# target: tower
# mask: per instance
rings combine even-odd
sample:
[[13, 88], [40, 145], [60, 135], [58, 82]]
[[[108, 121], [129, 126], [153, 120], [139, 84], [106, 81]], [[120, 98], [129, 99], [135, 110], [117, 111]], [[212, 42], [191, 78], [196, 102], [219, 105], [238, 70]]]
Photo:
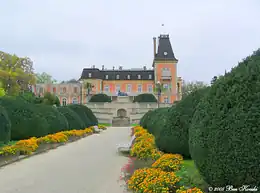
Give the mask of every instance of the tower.
[[[178, 100], [177, 94], [177, 66], [178, 60], [176, 59], [174, 54], [172, 48], [169, 36], [168, 34], [161, 34], [158, 38], [158, 47], [156, 45], [157, 41], [156, 42], [156, 38], [153, 38], [154, 46], [154, 62], [153, 60], [154, 76], [155, 84], [160, 84], [162, 92], [160, 98], [160, 102], [167, 102], [172, 103], [176, 100]], [[156, 47], [157, 47], [157, 53], [156, 51]]]

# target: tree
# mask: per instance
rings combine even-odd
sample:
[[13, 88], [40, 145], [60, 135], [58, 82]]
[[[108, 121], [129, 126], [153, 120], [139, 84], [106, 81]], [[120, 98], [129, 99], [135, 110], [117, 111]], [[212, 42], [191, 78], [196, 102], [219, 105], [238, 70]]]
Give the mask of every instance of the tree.
[[195, 91], [199, 89], [207, 87], [208, 85], [202, 81], [197, 81], [187, 82], [183, 81], [182, 90], [182, 96], [183, 98]]
[[83, 88], [87, 90], [87, 94], [86, 92], [88, 98], [88, 102], [90, 100], [89, 97], [90, 97], [90, 93], [92, 90], [94, 86], [93, 84], [87, 81], [84, 81], [83, 84]]
[[57, 80], [53, 79], [51, 75], [50, 75], [45, 72], [41, 73], [42, 74], [38, 73], [36, 75], [36, 82], [39, 84], [53, 83], [57, 83]]
[[32, 61], [27, 57], [23, 58], [19, 58], [19, 57], [15, 55], [11, 55], [3, 52], [0, 52], [0, 81], [2, 82], [3, 86], [2, 88], [6, 91], [8, 95], [17, 95], [21, 92], [19, 91], [24, 91], [28, 90], [29, 86], [30, 85], [35, 84], [35, 77], [33, 72]]

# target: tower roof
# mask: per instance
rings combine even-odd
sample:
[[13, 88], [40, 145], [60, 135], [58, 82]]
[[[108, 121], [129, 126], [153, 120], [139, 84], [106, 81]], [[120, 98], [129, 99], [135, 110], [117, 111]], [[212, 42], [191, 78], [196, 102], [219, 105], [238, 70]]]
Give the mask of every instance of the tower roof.
[[157, 52], [155, 56], [154, 60], [171, 60], [178, 61], [175, 57], [172, 49], [171, 42], [170, 43], [169, 35], [167, 34], [162, 34], [158, 37], [159, 39], [159, 40]]

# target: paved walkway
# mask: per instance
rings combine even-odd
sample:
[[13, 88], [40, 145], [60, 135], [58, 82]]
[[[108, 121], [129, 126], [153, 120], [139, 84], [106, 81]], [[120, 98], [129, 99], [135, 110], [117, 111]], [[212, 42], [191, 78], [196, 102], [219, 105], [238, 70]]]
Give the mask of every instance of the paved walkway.
[[67, 145], [55, 149], [43, 154], [40, 154], [13, 164], [0, 168], [0, 193], [124, 193], [123, 189], [117, 181], [119, 177], [121, 167], [127, 162], [127, 158], [116, 154], [116, 144], [128, 141], [129, 139], [129, 128], [122, 127], [120, 128], [111, 128], [98, 135], [93, 135]]

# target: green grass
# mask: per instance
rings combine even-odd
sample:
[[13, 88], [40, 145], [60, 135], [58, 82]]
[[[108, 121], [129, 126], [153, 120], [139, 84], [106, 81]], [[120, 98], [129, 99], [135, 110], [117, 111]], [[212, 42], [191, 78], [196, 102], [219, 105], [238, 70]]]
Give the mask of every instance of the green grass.
[[131, 126], [139, 126], [139, 124], [131, 124]]
[[112, 124], [106, 123], [100, 123], [98, 124], [102, 125], [109, 127], [113, 125]]
[[0, 142], [0, 148], [5, 147], [3, 146], [13, 145], [18, 141], [9, 141], [9, 142], [5, 144]]
[[193, 187], [197, 187], [204, 191], [207, 190], [207, 185], [199, 173], [199, 172], [195, 165], [193, 160], [184, 160], [184, 162], [182, 166], [181, 170], [177, 171], [176, 174], [177, 176], [181, 177], [180, 185], [189, 188]]

